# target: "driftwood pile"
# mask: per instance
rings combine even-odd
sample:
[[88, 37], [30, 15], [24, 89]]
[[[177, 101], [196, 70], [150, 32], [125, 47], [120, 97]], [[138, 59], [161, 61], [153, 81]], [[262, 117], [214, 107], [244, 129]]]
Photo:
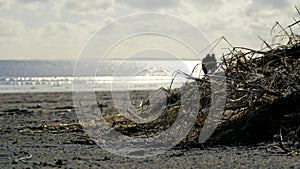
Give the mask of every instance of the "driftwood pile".
[[234, 48], [228, 55], [223, 57], [223, 65], [227, 82], [227, 100], [224, 113], [225, 118], [210, 139], [210, 143], [224, 143], [228, 144], [241, 143], [253, 143], [270, 139], [275, 135], [279, 134], [279, 141], [292, 141], [299, 149], [300, 133], [300, 42], [300, 36], [294, 34], [291, 28], [298, 25], [299, 21], [287, 27], [291, 30], [289, 34], [286, 29], [282, 29], [283, 34], [279, 37], [288, 39], [285, 45], [279, 44], [268, 45], [264, 40], [265, 48], [259, 51], [240, 47]]
[[[293, 33], [292, 29], [300, 29], [300, 21], [294, 21], [296, 22], [284, 29], [278, 22], [276, 26], [282, 29], [279, 35], [276, 35], [277, 41], [271, 45], [264, 41], [263, 42], [266, 47], [260, 50], [254, 50], [241, 47], [235, 47], [228, 54], [223, 56], [219, 71], [225, 72], [226, 86], [226, 101], [224, 110], [221, 121], [211, 137], [203, 145], [231, 144], [229, 145], [246, 144], [250, 144], [262, 142], [275, 142], [284, 153], [299, 152], [300, 146], [300, 40], [300, 36]], [[119, 115], [109, 113], [105, 115], [106, 120], [111, 123], [114, 128], [124, 134], [145, 137], [149, 137], [157, 132], [168, 129], [176, 119], [182, 102], [179, 89], [174, 89], [170, 91], [166, 89], [159, 89], [168, 96], [168, 101], [163, 114], [155, 120], [149, 123], [134, 123]], [[199, 101], [199, 112], [195, 123], [186, 138], [179, 145], [199, 145], [198, 140], [200, 133], [208, 114], [211, 103], [211, 77], [208, 75], [202, 78], [190, 80], [181, 88], [187, 88], [191, 85], [196, 83], [199, 89], [198, 93]], [[144, 105], [138, 110], [143, 111], [148, 107]], [[190, 97], [195, 97], [195, 93], [190, 93]], [[282, 44], [285, 39], [286, 43]]]

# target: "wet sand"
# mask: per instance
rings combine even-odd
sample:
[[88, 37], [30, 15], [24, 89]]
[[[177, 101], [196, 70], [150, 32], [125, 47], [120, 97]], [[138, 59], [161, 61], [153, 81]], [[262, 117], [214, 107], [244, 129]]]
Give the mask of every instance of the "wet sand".
[[[135, 159], [118, 156], [105, 151], [92, 142], [84, 131], [80, 128], [73, 105], [72, 97], [72, 93], [43, 93], [3, 94], [0, 94], [0, 129], [1, 137], [0, 168], [104, 168], [300, 168], [300, 156], [280, 155], [272, 153], [272, 145], [261, 143], [256, 145], [246, 146], [226, 146], [182, 148], [174, 148], [161, 155], [154, 157], [142, 159]], [[107, 92], [100, 92], [97, 98], [100, 103], [111, 105], [111, 95]], [[137, 98], [143, 98], [144, 92], [134, 92], [131, 96]], [[65, 124], [57, 127], [58, 124]], [[45, 126], [51, 126], [46, 129]]]

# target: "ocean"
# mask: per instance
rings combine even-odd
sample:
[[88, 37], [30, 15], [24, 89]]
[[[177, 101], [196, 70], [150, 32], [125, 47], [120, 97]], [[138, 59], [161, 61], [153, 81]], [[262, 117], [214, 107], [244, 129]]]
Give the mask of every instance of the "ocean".
[[[97, 70], [93, 70], [95, 74], [84, 74], [80, 76], [74, 75], [74, 71], [77, 66], [75, 61], [67, 60], [0, 60], [0, 93], [27, 92], [55, 92], [72, 91], [74, 87], [74, 80], [79, 79], [87, 85], [80, 88], [76, 87], [76, 90], [93, 90], [98, 91], [121, 90], [154, 90], [161, 87], [168, 88], [171, 82], [173, 73], [177, 70], [180, 70], [190, 74], [194, 66], [200, 61], [194, 60], [177, 61], [175, 60], [133, 60], [125, 61], [111, 60], [101, 61]], [[177, 76], [174, 82], [174, 87], [177, 87], [183, 84], [187, 79]], [[80, 65], [88, 70], [90, 61], [87, 61], [84, 66]]]

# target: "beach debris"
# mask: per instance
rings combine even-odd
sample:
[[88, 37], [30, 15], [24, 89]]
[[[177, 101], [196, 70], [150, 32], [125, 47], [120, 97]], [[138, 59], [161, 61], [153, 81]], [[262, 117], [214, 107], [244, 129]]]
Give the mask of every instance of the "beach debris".
[[62, 164], [63, 166], [63, 163], [62, 159], [58, 159], [55, 163], [55, 165], [61, 166]]
[[27, 109], [14, 108], [12, 109], [4, 110], [3, 112], [7, 114], [8, 115], [14, 115], [12, 116], [21, 115], [28, 115], [28, 116], [34, 113], [35, 112]]
[[28, 160], [32, 158], [32, 154], [31, 154], [28, 156], [23, 157], [13, 160], [12, 163], [15, 164], [16, 164], [21, 161]]
[[67, 106], [55, 107], [54, 110], [61, 110], [74, 109], [74, 105], [69, 105], [71, 106]]
[[78, 123], [61, 123], [57, 124], [45, 125], [44, 124], [36, 126], [30, 127], [26, 127], [19, 130], [20, 133], [56, 133], [73, 132], [83, 132], [83, 130], [82, 126]]
[[[169, 89], [158, 89], [166, 91], [168, 101], [162, 114], [156, 119], [148, 123], [135, 123], [116, 113], [109, 113], [105, 114], [105, 118], [117, 131], [130, 136], [148, 137], [155, 133], [167, 129], [172, 125], [176, 118], [181, 104], [180, 88], [171, 89], [174, 78], [178, 75], [184, 77], [188, 80], [181, 88], [191, 85], [197, 85], [199, 89], [200, 105], [199, 113], [194, 126], [186, 138], [179, 144], [184, 145], [199, 145], [198, 140], [202, 128], [209, 111], [211, 99], [211, 82], [212, 76], [226, 80], [226, 91], [227, 97], [224, 111], [222, 115], [222, 120], [211, 137], [204, 143], [205, 145], [228, 144], [234, 145], [239, 144], [251, 144], [274, 139], [274, 135], [278, 134], [281, 127], [293, 134], [287, 134], [280, 140], [275, 141], [282, 150], [287, 153], [294, 151], [293, 148], [299, 150], [300, 106], [300, 36], [294, 33], [292, 29], [300, 29], [299, 20], [285, 28], [278, 23], [274, 26], [281, 29], [279, 33], [274, 36], [274, 41], [271, 45], [262, 39], [264, 47], [260, 50], [256, 50], [243, 47], [232, 47], [227, 54], [223, 54], [221, 63], [216, 63], [212, 58], [214, 54], [209, 54], [204, 62], [205, 69], [198, 77], [179, 70], [175, 71]], [[149, 102], [149, 98], [145, 98], [137, 109], [141, 112], [146, 111], [155, 106]], [[295, 140], [290, 144], [284, 143], [289, 140]], [[211, 65], [205, 63], [206, 61], [214, 63]]]

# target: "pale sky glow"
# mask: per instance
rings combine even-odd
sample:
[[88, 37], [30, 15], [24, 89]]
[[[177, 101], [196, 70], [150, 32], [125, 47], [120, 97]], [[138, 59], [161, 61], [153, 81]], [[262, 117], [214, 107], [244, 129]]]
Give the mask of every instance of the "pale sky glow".
[[112, 0], [87, 0], [83, 1], [77, 0], [0, 0], [0, 59], [76, 59], [82, 47], [91, 35], [105, 25], [119, 18], [133, 13], [144, 12], [160, 12], [177, 16], [196, 26], [212, 41], [223, 35], [235, 46], [242, 46], [254, 48], [259, 48], [261, 44], [258, 35], [268, 40], [270, 37], [270, 31], [276, 20], [285, 26], [293, 22], [293, 18], [300, 18], [293, 6], [300, 8], [300, 1], [292, 0], [246, 0], [242, 1], [226, 0], [126, 0], [122, 1]]

